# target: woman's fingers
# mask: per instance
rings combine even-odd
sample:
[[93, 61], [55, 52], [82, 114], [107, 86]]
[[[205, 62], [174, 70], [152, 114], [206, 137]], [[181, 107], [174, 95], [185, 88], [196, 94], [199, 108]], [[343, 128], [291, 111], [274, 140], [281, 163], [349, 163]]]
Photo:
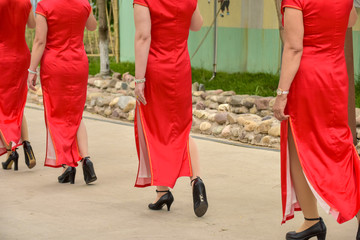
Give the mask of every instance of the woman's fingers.
[[36, 91], [37, 89], [35, 88], [36, 84], [36, 80], [37, 76], [36, 74], [29, 73], [28, 78], [28, 87], [32, 90]]

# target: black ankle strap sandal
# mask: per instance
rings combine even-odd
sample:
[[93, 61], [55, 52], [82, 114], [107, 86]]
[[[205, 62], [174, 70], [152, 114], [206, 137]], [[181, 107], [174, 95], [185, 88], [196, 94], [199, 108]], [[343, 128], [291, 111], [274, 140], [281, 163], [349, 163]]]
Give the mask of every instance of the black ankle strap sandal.
[[156, 190], [157, 193], [162, 192], [170, 192], [170, 190], [162, 191]]
[[310, 221], [320, 221], [321, 219], [321, 217], [317, 218], [308, 218], [304, 217], [305, 220]]

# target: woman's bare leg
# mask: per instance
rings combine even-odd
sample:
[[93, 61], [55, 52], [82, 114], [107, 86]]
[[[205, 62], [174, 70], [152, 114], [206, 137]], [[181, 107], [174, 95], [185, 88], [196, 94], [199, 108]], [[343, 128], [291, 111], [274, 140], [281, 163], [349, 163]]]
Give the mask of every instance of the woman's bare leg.
[[196, 144], [192, 137], [189, 137], [189, 146], [190, 154], [192, 169], [192, 173], [191, 180], [195, 179], [196, 177], [200, 177], [200, 163], [198, 149]]
[[[290, 166], [291, 176], [297, 198], [303, 213], [304, 217], [309, 218], [318, 218], [319, 216], [317, 205], [317, 201], [311, 190], [305, 177], [299, 159], [296, 149], [295, 144], [292, 133], [289, 126], [289, 134], [288, 138], [289, 142], [290, 162]], [[300, 232], [305, 230], [318, 222], [319, 221], [307, 221], [305, 220], [301, 227], [296, 232]]]
[[162, 196], [166, 194], [166, 192], [162, 192], [163, 191], [167, 191], [170, 189], [166, 186], [156, 186], [156, 188], [158, 191], [162, 191], [161, 192], [157, 192], [157, 196], [154, 202], [152, 203], [156, 203]]
[[[0, 136], [2, 142], [6, 149], [10, 149], [12, 147], [10, 145], [6, 144], [6, 142], [3, 135], [1, 133]], [[9, 156], [12, 152], [13, 151], [7, 151], [7, 159]]]
[[23, 115], [23, 118], [21, 128], [21, 137], [23, 141], [29, 141], [28, 127], [27, 122], [25, 115]]
[[77, 132], [77, 141], [80, 154], [82, 158], [89, 156], [88, 153], [88, 137], [86, 128], [85, 124], [82, 119], [79, 128]]

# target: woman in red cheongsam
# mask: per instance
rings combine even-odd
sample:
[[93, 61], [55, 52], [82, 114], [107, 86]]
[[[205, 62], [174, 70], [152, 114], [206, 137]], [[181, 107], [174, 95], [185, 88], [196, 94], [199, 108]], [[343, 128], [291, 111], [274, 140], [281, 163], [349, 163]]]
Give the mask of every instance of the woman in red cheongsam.
[[64, 173], [57, 178], [60, 183], [74, 183], [77, 164], [78, 160], [82, 162], [85, 182], [90, 183], [97, 179], [94, 170], [93, 165], [88, 156], [87, 135], [85, 126], [82, 120], [83, 111], [86, 99], [88, 71], [88, 60], [84, 49], [83, 38], [85, 25], [90, 30], [95, 30], [97, 25], [88, 0], [69, 0], [65, 1], [51, 0], [43, 0], [38, 3], [36, 11], [37, 26], [30, 66], [28, 80], [30, 88], [35, 89], [36, 77], [36, 69], [41, 59], [40, 75], [44, 101], [45, 119], [47, 130], [47, 140], [45, 166], [54, 167], [64, 167]]
[[17, 147], [22, 144], [24, 149], [25, 162], [29, 168], [33, 168], [36, 164], [36, 160], [29, 142], [28, 132], [26, 120], [23, 114], [27, 96], [27, 85], [26, 81], [28, 72], [27, 70], [30, 60], [30, 52], [25, 40], [25, 33], [26, 25], [30, 28], [35, 28], [35, 18], [33, 13], [31, 4], [29, 0], [0, 0], [0, 15], [4, 21], [0, 21], [0, 71], [2, 75], [0, 82], [0, 155], [7, 153], [7, 160], [1, 164], [4, 169], [11, 169], [14, 162], [14, 170], [18, 170], [18, 160], [19, 156], [16, 150]]
[[187, 45], [189, 30], [199, 31], [203, 21], [197, 6], [197, 0], [170, 1], [154, 0], [134, 0], [134, 11], [136, 32], [135, 39], [135, 77], [136, 85], [135, 92], [138, 102], [136, 109], [135, 126], [136, 143], [139, 160], [139, 167], [135, 187], [157, 186], [157, 198], [154, 203], [149, 204], [149, 208], [153, 210], [160, 210], [166, 204], [169, 211], [174, 199], [169, 189], [174, 187], [177, 178], [190, 175], [193, 188], [194, 212], [199, 218], [206, 213], [208, 206], [204, 184], [200, 177], [197, 149], [193, 139], [189, 136], [192, 123], [191, 65]]
[[347, 28], [356, 22], [356, 14], [352, 0], [282, 0], [282, 9], [284, 19], [285, 39], [282, 65], [278, 93], [274, 107], [274, 113], [276, 118], [282, 121], [281, 128], [281, 150], [283, 222], [294, 217], [294, 211], [302, 210], [305, 220], [302, 226], [296, 231], [287, 233], [286, 239], [306, 240], [317, 235], [319, 240], [324, 240], [326, 236], [326, 227], [317, 210], [317, 202], [340, 223], [350, 220], [360, 211], [360, 164], [359, 157], [353, 143], [353, 139], [348, 123], [348, 78], [344, 52], [344, 44]]

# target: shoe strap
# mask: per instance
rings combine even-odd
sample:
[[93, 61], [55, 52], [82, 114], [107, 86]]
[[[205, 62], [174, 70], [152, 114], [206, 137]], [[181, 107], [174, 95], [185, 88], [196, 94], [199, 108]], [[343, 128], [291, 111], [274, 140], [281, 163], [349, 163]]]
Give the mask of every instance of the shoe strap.
[[6, 151], [11, 152], [12, 152], [12, 149], [6, 149]]
[[308, 218], [304, 217], [305, 220], [310, 221], [317, 221], [321, 220], [320, 216], [319, 218]]
[[201, 179], [198, 175], [197, 177], [192, 180], [191, 179], [190, 186], [192, 186], [192, 184], [195, 180], [200, 179], [201, 181]]
[[162, 192], [170, 192], [170, 190], [162, 191], [156, 190], [157, 193]]

